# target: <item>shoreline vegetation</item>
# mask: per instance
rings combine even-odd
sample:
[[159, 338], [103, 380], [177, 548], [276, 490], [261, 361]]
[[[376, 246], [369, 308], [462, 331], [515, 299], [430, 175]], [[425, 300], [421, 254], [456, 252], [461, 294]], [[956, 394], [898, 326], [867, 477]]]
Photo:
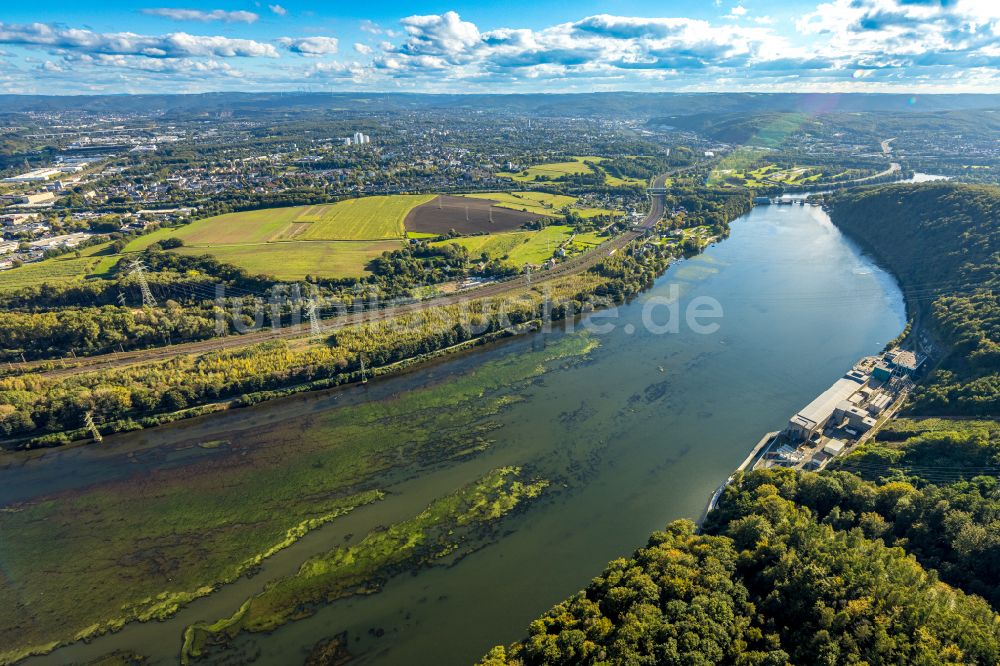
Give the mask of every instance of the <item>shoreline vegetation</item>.
[[[233, 406], [247, 406], [290, 393], [338, 386], [361, 379], [361, 355], [367, 360], [367, 377], [411, 365], [471, 345], [542, 327], [544, 315], [550, 322], [633, 297], [670, 264], [667, 256], [657, 258], [651, 266], [639, 264], [627, 251], [605, 263], [602, 271], [572, 275], [547, 283], [545, 288], [516, 287], [499, 299], [474, 300], [460, 306], [431, 306], [422, 311], [344, 328], [322, 339], [301, 338], [266, 342], [226, 351], [179, 357], [164, 361], [88, 373], [63, 379], [28, 374], [0, 379], [0, 392], [17, 393], [11, 404], [31, 410], [33, 423], [82, 423], [87, 410], [100, 417], [102, 435], [134, 430], [213, 411], [222, 407], [199, 405], [204, 401], [230, 400]], [[31, 437], [17, 448], [61, 445], [89, 435], [86, 427]]]
[[911, 319], [903, 336], [934, 360], [900, 416], [888, 422], [873, 439], [819, 473], [777, 468], [735, 473], [700, 530], [687, 520], [671, 523], [628, 559], [618, 558], [586, 588], [531, 623], [525, 639], [489, 650], [480, 666], [652, 661], [756, 664], [856, 663], [994, 664], [1000, 661], [1000, 481], [1000, 423], [998, 417], [1000, 326], [996, 297], [1000, 187], [933, 183], [879, 186], [834, 194], [826, 201], [833, 223], [877, 257], [901, 283]]
[[[12, 647], [0, 656], [0, 663], [13, 663], [31, 654], [46, 653], [64, 644], [122, 628], [129, 621], [168, 618], [187, 602], [210, 593], [235, 576], [225, 573], [233, 561], [258, 562], [320, 525], [341, 509], [323, 512], [306, 500], [317, 495], [353, 506], [377, 501], [386, 492], [384, 483], [372, 487], [375, 472], [397, 474], [398, 456], [381, 457], [377, 451], [412, 442], [413, 434], [361, 436], [356, 424], [342, 424], [352, 433], [342, 444], [328, 450], [328, 441], [299, 443], [288, 461], [275, 459], [276, 451], [262, 451], [239, 463], [240, 474], [273, 474], [275, 464], [304, 470], [307, 459], [310, 492], [262, 483], [268, 497], [253, 510], [257, 518], [224, 515], [237, 509], [222, 498], [223, 512], [212, 508], [228, 490], [211, 487], [212, 470], [204, 469], [196, 480], [178, 478], [162, 501], [182, 503], [161, 514], [117, 516], [126, 507], [129, 485], [113, 484], [77, 494], [71, 492], [57, 503], [38, 501], [12, 506], [0, 516], [0, 529], [23, 535], [17, 544], [8, 545], [4, 557], [24, 590], [35, 589], [32, 605], [41, 603], [50, 584], [60, 585], [63, 599], [72, 599], [77, 585], [61, 578], [41, 580], [35, 574], [44, 540], [30, 525], [64, 524], [66, 542], [82, 553], [101, 553], [108, 545], [86, 544], [105, 528], [138, 530], [136, 535], [113, 541], [114, 561], [125, 557], [137, 539], [164, 549], [160, 556], [181, 563], [215, 539], [214, 556], [190, 573], [188, 586], [163, 585], [160, 574], [151, 572], [139, 590], [133, 580], [115, 587], [128, 591], [127, 599], [114, 592], [105, 600], [74, 605], [87, 619], [66, 618], [64, 606], [34, 612], [31, 631], [15, 616], [26, 601], [11, 589], [10, 617], [0, 623], [15, 632], [2, 641]], [[24, 375], [0, 379], [1, 391], [41, 392], [50, 400], [52, 418], [69, 405], [58, 393], [71, 385], [105, 401], [109, 414], [141, 407], [135, 386], [183, 388], [202, 392], [182, 396], [192, 404], [207, 395], [217, 402], [162, 413], [146, 420], [104, 418], [103, 429], [120, 432], [226, 408], [225, 399], [242, 406], [305, 390], [328, 388], [360, 377], [359, 358], [364, 353], [367, 376], [396, 371], [436, 357], [583, 313], [594, 307], [624, 302], [652, 284], [676, 257], [696, 252], [717, 238], [703, 237], [692, 247], [635, 241], [584, 272], [563, 276], [545, 283], [545, 289], [524, 286], [502, 296], [507, 320], [499, 327], [486, 302], [434, 307], [427, 311], [338, 330], [327, 338], [280, 341], [227, 351], [80, 375], [83, 379], [46, 383], [43, 377]], [[598, 341], [578, 333], [549, 344], [548, 348], [476, 373], [478, 385], [487, 377], [497, 397], [479, 414], [454, 408], [484, 394], [481, 385], [469, 394], [460, 380], [436, 426], [422, 432], [416, 453], [425, 467], [488, 448], [489, 414], [517, 401], [517, 387], [559, 359], [584, 358]], [[517, 498], [502, 514], [542, 492], [544, 479], [525, 479], [503, 484], [507, 499]], [[191, 629], [191, 655], [220, 638], [217, 631], [242, 627], [240, 617], [217, 627]], [[728, 234], [728, 221], [750, 210], [749, 197], [740, 196], [738, 205], [725, 207], [721, 236]], [[429, 326], [471, 311], [478, 333], [451, 324], [439, 329]], [[223, 365], [228, 378], [234, 370], [247, 371], [238, 388], [225, 393], [218, 382]], [[201, 448], [213, 455], [253, 454], [228, 441]], [[261, 551], [260, 524], [265, 512], [274, 524], [271, 545]], [[183, 528], [191, 534], [177, 541], [172, 516], [203, 516]], [[65, 432], [56, 432], [33, 444], [54, 445], [70, 441]], [[404, 426], [405, 414], [389, 421], [373, 414], [381, 429]], [[83, 508], [80, 501], [89, 507], [88, 519], [76, 529], [72, 515]], [[244, 525], [236, 534], [210, 534], [222, 524]], [[339, 462], [336, 478], [317, 476], [336, 457]], [[470, 419], [486, 419], [479, 428], [458, 428], [456, 413], [466, 425]], [[505, 504], [500, 495], [486, 503], [480, 491], [476, 506]], [[277, 386], [260, 382], [261, 369], [278, 379]], [[80, 579], [87, 570], [88, 556], [78, 561]], [[123, 574], [113, 567], [102, 574], [113, 579]], [[408, 563], [420, 567], [429, 561], [421, 555]], [[520, 470], [494, 471], [506, 480]], [[275, 518], [266, 507], [282, 507]], [[467, 519], [458, 514], [448, 519], [464, 523]], [[380, 565], [372, 572], [392, 573]]]
[[410, 366], [455, 350], [533, 329], [628, 300], [646, 288], [678, 257], [693, 254], [728, 232], [728, 222], [751, 209], [748, 195], [727, 195], [716, 235], [673, 245], [649, 242], [640, 237], [588, 269], [547, 280], [544, 285], [514, 284], [499, 297], [474, 299], [455, 305], [430, 305], [422, 310], [341, 328], [324, 338], [309, 337], [308, 329], [301, 337], [253, 344], [222, 351], [177, 356], [169, 359], [63, 376], [34, 372], [0, 375], [0, 389], [5, 411], [0, 416], [0, 436], [4, 448], [23, 449], [56, 446], [93, 435], [87, 420], [92, 418], [103, 435], [140, 429], [234, 407], [247, 406], [290, 393], [334, 387], [361, 379], [363, 362], [368, 376]]
[[[394, 486], [446, 464], [463, 461], [490, 447], [495, 415], [521, 400], [521, 394], [538, 378], [568, 364], [585, 362], [598, 341], [590, 335], [574, 334], [514, 357], [490, 360], [475, 369], [418, 390], [405, 392], [383, 401], [330, 410], [318, 415], [308, 433], [291, 442], [280, 436], [281, 423], [266, 429], [267, 445], [242, 444], [238, 438], [206, 442], [185, 440], [172, 446], [178, 452], [196, 447], [197, 457], [191, 464], [160, 470], [153, 488], [143, 474], [49, 494], [7, 506], [0, 514], [0, 532], [19, 534], [18, 540], [3, 540], [2, 553], [7, 578], [0, 584], [0, 593], [11, 602], [0, 608], [1, 663], [12, 664], [32, 654], [44, 654], [60, 646], [122, 629], [129, 622], [167, 619], [192, 600], [216, 592], [228, 582], [253, 573], [266, 558], [334, 519], [361, 509], [373, 510], [391, 527], [374, 529], [363, 550], [386, 541], [386, 529], [425, 544], [446, 542], [464, 529], [469, 548], [490, 535], [478, 530], [540, 494], [547, 481], [513, 468], [495, 469], [471, 487], [456, 490], [416, 523], [406, 522], [417, 510], [393, 492]], [[403, 565], [380, 560], [373, 572], [386, 577]], [[438, 559], [421, 547], [410, 564]], [[324, 564], [323, 585], [337, 578], [332, 568]], [[57, 553], [46, 546], [56, 533], [63, 548]], [[93, 577], [106, 581], [95, 588]]]

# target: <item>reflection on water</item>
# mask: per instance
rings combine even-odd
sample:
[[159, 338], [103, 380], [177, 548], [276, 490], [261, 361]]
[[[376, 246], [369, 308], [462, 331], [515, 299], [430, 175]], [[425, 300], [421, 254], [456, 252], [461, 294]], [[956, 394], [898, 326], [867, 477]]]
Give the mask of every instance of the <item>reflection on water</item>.
[[[699, 516], [713, 490], [743, 458], [764, 431], [775, 429], [861, 356], [877, 351], [904, 327], [904, 310], [894, 281], [862, 255], [833, 227], [821, 209], [807, 206], [760, 207], [732, 224], [732, 235], [699, 257], [673, 265], [649, 292], [619, 310], [589, 361], [546, 374], [527, 388], [524, 400], [493, 416], [492, 443], [483, 453], [391, 487], [392, 510], [403, 516], [493, 467], [516, 464], [557, 482], [545, 500], [507, 524], [507, 534], [455, 565], [392, 578], [380, 593], [330, 604], [314, 615], [269, 633], [238, 639], [239, 654], [257, 664], [301, 663], [318, 640], [347, 631], [349, 650], [367, 664], [470, 663], [493, 645], [521, 637], [531, 619], [586, 584], [609, 559], [632, 552], [654, 530], [675, 518]], [[490, 359], [521, 353], [544, 342], [536, 335], [438, 364], [431, 370], [373, 383], [366, 389], [303, 397], [119, 438], [108, 449], [82, 448], [55, 453], [0, 471], [5, 501], [46, 492], [61, 486], [99, 483], [115, 476], [146, 473], [161, 466], [210, 464], [218, 448], [173, 449], [194, 433], [217, 440], [239, 426], [241, 447], [278, 436], [292, 443], [308, 437], [311, 420], [303, 417], [416, 390], [427, 380], [445, 381]], [[127, 626], [123, 631], [34, 661], [53, 664], [93, 657], [117, 648], [131, 648], [165, 664], [176, 660], [180, 628], [196, 619], [212, 621], [230, 613], [270, 576], [285, 575], [308, 556], [343, 538], [345, 529], [335, 521], [274, 558], [281, 562], [250, 582], [243, 581], [196, 602], [170, 622]], [[681, 306], [698, 296], [712, 296], [725, 311], [717, 333], [701, 336], [682, 326], [677, 334], [655, 335], [642, 327], [642, 311], [650, 298], [670, 295], [671, 285], [680, 285]], [[362, 533], [386, 520], [383, 510], [365, 508], [348, 517], [351, 534]]]

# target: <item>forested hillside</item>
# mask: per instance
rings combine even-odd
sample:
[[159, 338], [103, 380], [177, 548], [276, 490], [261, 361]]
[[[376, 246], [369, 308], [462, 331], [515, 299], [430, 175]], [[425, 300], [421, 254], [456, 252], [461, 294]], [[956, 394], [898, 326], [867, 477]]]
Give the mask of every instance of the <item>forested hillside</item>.
[[[943, 583], [901, 548], [893, 547], [892, 526], [878, 512], [904, 513], [912, 495], [921, 492], [906, 483], [868, 484], [849, 474], [831, 475], [782, 471], [754, 472], [731, 486], [704, 534], [695, 534], [694, 524], [679, 520], [655, 535], [630, 559], [617, 559], [584, 590], [531, 623], [527, 638], [506, 648], [495, 647], [481, 664], [733, 664], [782, 666], [786, 664], [995, 664], [1000, 658], [1000, 619], [985, 601]], [[802, 499], [829, 503], [825, 513], [811, 509]], [[838, 502], [857, 504], [856, 514], [846, 517]], [[852, 490], [862, 490], [860, 498], [849, 497]]]
[[901, 280], [918, 333], [928, 331], [938, 353], [939, 368], [919, 383], [909, 411], [940, 414], [946, 418], [894, 419], [875, 438], [820, 473], [778, 469], [738, 473], [699, 532], [687, 521], [674, 522], [630, 558], [616, 560], [585, 589], [530, 624], [526, 638], [507, 647], [497, 646], [480, 662], [487, 666], [550, 664], [927, 664], [1000, 664], [1000, 512], [1000, 422], [963, 418], [963, 414], [995, 415], [1000, 388], [996, 351], [1000, 333], [1000, 309], [994, 291], [999, 263], [1000, 188], [934, 184], [877, 187], [835, 195], [831, 202], [833, 221], [876, 254]]
[[585, 589], [529, 625], [527, 638], [507, 647], [495, 647], [481, 664], [733, 664], [782, 666], [786, 664], [996, 664], [1000, 658], [1000, 617], [993, 611], [1000, 603], [1000, 490], [995, 470], [1000, 459], [1000, 433], [995, 422], [946, 422], [904, 421], [884, 436], [906, 439], [873, 443], [846, 459], [837, 470], [815, 473], [776, 469], [737, 475], [699, 535], [687, 520], [672, 523], [629, 559], [616, 560]]
[[876, 187], [839, 193], [830, 200], [830, 214], [835, 224], [871, 250], [900, 280], [912, 315], [939, 346], [936, 355], [940, 365], [916, 393], [911, 412], [922, 414], [997, 415], [1000, 411], [1000, 310], [995, 291], [1000, 270], [1000, 187], [933, 183]]

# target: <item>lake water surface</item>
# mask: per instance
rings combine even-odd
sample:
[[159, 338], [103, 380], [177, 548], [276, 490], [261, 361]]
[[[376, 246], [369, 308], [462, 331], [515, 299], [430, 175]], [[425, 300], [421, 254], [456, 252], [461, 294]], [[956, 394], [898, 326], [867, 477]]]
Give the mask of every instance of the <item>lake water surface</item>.
[[[766, 431], [780, 429], [791, 415], [845, 372], [859, 357], [879, 351], [905, 324], [904, 305], [894, 280], [845, 239], [818, 206], [762, 206], [732, 224], [732, 236], [695, 258], [675, 263], [647, 293], [617, 310], [617, 319], [600, 314], [600, 324], [614, 323], [588, 361], [549, 373], [527, 389], [526, 399], [491, 418], [501, 426], [490, 434], [493, 444], [483, 453], [398, 484], [386, 508], [366, 508], [317, 530], [275, 557], [252, 580], [241, 580], [193, 603], [170, 621], [134, 625], [85, 645], [73, 645], [27, 663], [61, 664], [127, 648], [152, 657], [155, 663], [175, 663], [181, 629], [190, 622], [227, 616], [270, 578], [291, 573], [304, 559], [337, 543], [345, 532], [360, 533], [398, 515], [413, 515], [431, 499], [498, 466], [517, 465], [562, 482], [539, 503], [511, 519], [504, 536], [455, 564], [391, 578], [381, 592], [333, 603], [312, 616], [267, 634], [240, 638], [237, 645], [258, 664], [301, 664], [317, 640], [346, 631], [358, 664], [470, 664], [493, 645], [521, 638], [532, 619], [586, 584], [612, 558], [628, 555], [654, 531], [677, 518], [698, 518], [712, 493]], [[198, 464], [199, 450], [187, 458], [156, 454], [158, 449], [198, 428], [209, 432], [240, 428], [242, 441], [253, 441], [256, 424], [267, 425], [272, 438], [276, 422], [292, 443], [311, 426], [302, 413], [325, 409], [351, 409], [351, 402], [421, 390], [421, 383], [463, 373], [488, 359], [519, 353], [545, 342], [546, 335], [533, 335], [437, 364], [432, 369], [371, 383], [365, 391], [348, 390], [331, 397], [306, 396], [177, 426], [110, 438], [108, 448], [85, 447], [49, 453], [24, 465], [0, 470], [0, 505], [66, 486], [94, 484], [121, 474], [147, 473], [159, 466]], [[695, 297], [714, 298], [724, 311], [717, 332], [703, 335], [682, 324], [678, 333], [655, 334], [643, 325], [643, 308], [677, 292], [682, 310]], [[115, 463], [115, 454], [132, 446], [141, 450], [127, 469]], [[652, 318], [662, 324], [667, 308], [658, 301]]]

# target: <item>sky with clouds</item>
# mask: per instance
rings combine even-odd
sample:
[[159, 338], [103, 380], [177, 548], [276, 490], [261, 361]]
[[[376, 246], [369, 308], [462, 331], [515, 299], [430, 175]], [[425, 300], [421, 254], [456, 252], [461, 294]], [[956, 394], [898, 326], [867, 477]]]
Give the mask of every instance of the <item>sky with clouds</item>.
[[818, 2], [760, 0], [636, 1], [435, 2], [427, 0], [362, 2], [286, 0], [251, 2], [96, 0], [88, 2], [53, 0], [42, 5], [7, 3], [0, 11], [0, 91], [45, 94], [270, 90], [460, 92], [578, 92], [620, 90], [665, 91], [801, 91], [1000, 92], [1000, 0], [833, 0]]

